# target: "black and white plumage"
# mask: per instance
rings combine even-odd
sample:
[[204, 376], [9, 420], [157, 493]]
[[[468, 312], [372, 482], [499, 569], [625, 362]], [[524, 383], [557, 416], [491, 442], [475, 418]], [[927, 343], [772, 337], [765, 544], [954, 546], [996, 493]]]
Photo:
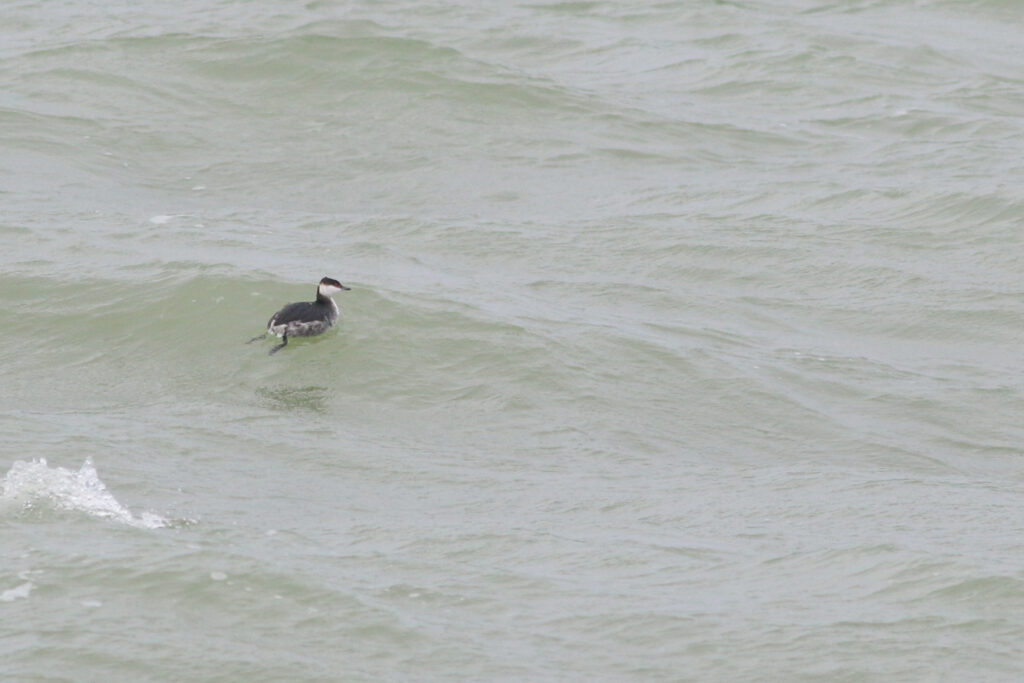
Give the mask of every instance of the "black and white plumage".
[[286, 305], [272, 316], [267, 323], [267, 332], [252, 339], [249, 343], [265, 338], [268, 333], [282, 338], [282, 343], [269, 351], [271, 355], [287, 345], [289, 336], [298, 337], [316, 336], [326, 331], [336, 323], [339, 315], [339, 308], [331, 298], [334, 293], [351, 289], [331, 278], [325, 277], [318, 284], [316, 300], [311, 302], [299, 302]]

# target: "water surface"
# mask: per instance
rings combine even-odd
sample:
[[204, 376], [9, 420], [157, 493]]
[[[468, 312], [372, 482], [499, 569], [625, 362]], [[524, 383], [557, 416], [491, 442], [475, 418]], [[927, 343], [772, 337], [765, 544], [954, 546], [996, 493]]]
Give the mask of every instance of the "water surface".
[[[1024, 86], [1019, 12], [999, 0], [776, 0], [710, 3], [270, 3], [48, 3], [26, 0], [5, 7], [0, 55], [0, 311], [4, 320], [0, 406], [0, 673], [12, 680], [1019, 680], [1024, 673], [1023, 371]], [[325, 274], [346, 283], [338, 329], [267, 356], [271, 343], [245, 345], [282, 303], [309, 299]]]

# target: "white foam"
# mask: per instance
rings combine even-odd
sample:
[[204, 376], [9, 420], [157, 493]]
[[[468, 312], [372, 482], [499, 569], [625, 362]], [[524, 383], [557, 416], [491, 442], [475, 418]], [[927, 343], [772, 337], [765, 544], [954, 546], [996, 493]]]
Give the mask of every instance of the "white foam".
[[14, 462], [4, 478], [0, 502], [6, 508], [17, 505], [23, 509], [46, 506], [61, 510], [82, 512], [94, 517], [113, 520], [135, 527], [152, 529], [168, 526], [168, 520], [148, 511], [136, 516], [116, 500], [99, 478], [91, 458], [87, 458], [79, 471], [58, 467], [49, 467], [45, 459]]
[[17, 599], [21, 599], [28, 598], [31, 591], [35, 586], [30, 581], [13, 588], [0, 592], [0, 602], [12, 602]]
[[166, 224], [176, 217], [172, 215], [155, 215], [150, 218], [149, 221], [154, 224], [159, 225]]

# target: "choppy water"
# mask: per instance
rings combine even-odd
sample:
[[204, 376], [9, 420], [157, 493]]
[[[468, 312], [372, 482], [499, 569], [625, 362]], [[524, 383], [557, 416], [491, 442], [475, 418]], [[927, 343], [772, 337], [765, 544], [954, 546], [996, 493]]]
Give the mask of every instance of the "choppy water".
[[[707, 3], [199, 2], [105, 4], [24, 0], [0, 9], [0, 373], [0, 673], [5, 680], [1020, 680], [1024, 675], [1024, 275], [1024, 22], [1015, 3], [992, 0], [787, 0]], [[244, 345], [281, 303], [309, 298], [323, 274], [347, 283], [340, 328], [267, 357], [268, 345]]]

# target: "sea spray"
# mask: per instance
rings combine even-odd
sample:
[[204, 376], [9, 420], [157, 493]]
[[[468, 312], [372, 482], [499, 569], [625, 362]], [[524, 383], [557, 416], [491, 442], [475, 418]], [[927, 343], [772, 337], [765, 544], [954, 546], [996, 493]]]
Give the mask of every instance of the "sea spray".
[[48, 466], [45, 457], [28, 461], [15, 461], [4, 478], [2, 492], [0, 496], [0, 511], [15, 508], [22, 510], [42, 508], [81, 512], [94, 517], [113, 520], [136, 527], [153, 529], [167, 526], [168, 522], [158, 515], [146, 512], [136, 516], [116, 499], [99, 478], [91, 458], [87, 458], [79, 470]]

